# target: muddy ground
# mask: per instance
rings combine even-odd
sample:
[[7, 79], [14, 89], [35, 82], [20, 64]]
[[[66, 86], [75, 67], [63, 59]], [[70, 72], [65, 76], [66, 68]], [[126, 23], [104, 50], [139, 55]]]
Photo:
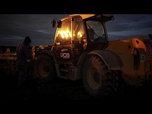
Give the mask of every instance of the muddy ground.
[[32, 76], [29, 76], [28, 80], [27, 80], [25, 88], [23, 92], [25, 94], [20, 94], [18, 90], [17, 84], [18, 82], [18, 77], [15, 71], [11, 70], [15, 67], [14, 66], [13, 64], [8, 64], [0, 62], [0, 87], [1, 95], [0, 100], [80, 100], [96, 101], [108, 100], [144, 100], [144, 101], [148, 100], [152, 100], [152, 90], [149, 88], [144, 86], [139, 88], [131, 87], [126, 87], [121, 95], [113, 97], [109, 97], [102, 99], [98, 99], [90, 96], [85, 90], [81, 81], [82, 80], [76, 81], [72, 81], [64, 79], [58, 79], [44, 83], [32, 78]]

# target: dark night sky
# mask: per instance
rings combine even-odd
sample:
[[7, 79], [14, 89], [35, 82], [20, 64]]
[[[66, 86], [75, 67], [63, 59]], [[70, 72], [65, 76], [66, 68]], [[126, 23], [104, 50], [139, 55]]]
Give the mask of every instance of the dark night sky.
[[[51, 27], [51, 21], [55, 18], [59, 19], [68, 15], [69, 14], [0, 14], [0, 46], [15, 46], [20, 42], [22, 42], [25, 36], [30, 36], [32, 40], [32, 45], [47, 45], [53, 43], [54, 36], [55, 32], [55, 29]], [[115, 18], [113, 21], [110, 21], [106, 23], [109, 37], [109, 40], [122, 39], [134, 37], [148, 37], [148, 34], [152, 34], [152, 15], [150, 14], [113, 14]]]

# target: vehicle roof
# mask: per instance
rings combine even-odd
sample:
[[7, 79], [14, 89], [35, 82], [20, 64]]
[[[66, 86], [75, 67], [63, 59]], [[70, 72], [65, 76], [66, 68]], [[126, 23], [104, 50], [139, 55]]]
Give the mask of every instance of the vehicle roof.
[[78, 15], [82, 17], [82, 19], [88, 18], [94, 16], [96, 14], [72, 14], [68, 16], [77, 16]]
[[77, 16], [81, 16], [83, 18], [81, 19], [86, 19], [91, 17], [92, 19], [97, 20], [104, 21], [104, 22], [108, 21], [112, 19], [111, 16], [106, 15], [102, 15], [102, 19], [100, 16], [99, 18], [93, 17], [97, 14], [70, 14], [70, 15], [66, 17], [61, 19], [61, 21], [62, 21], [68, 18], [68, 17]]
[[84, 19], [94, 16], [96, 14], [69, 14], [71, 15], [67, 16], [61, 19], [61, 20], [65, 20], [66, 19], [70, 16], [72, 17], [73, 16], [81, 16], [83, 20]]

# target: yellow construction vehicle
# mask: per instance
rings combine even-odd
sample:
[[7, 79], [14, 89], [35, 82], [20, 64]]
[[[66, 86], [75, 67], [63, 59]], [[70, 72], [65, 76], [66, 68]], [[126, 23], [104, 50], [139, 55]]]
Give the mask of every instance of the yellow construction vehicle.
[[35, 71], [37, 78], [42, 79], [53, 79], [54, 76], [61, 78], [72, 80], [77, 80], [82, 79], [84, 87], [89, 94], [93, 96], [99, 96], [112, 95], [119, 92], [122, 88], [123, 83], [135, 86], [142, 86], [146, 82], [151, 83], [152, 69], [152, 44], [150, 38], [131, 38], [120, 40], [115, 40], [109, 41], [107, 32], [106, 27], [106, 22], [114, 19], [113, 15], [91, 14], [73, 14], [59, 20], [52, 20], [52, 26], [56, 27], [56, 31], [54, 39], [54, 43], [48, 47], [41, 50], [37, 52], [36, 56]]

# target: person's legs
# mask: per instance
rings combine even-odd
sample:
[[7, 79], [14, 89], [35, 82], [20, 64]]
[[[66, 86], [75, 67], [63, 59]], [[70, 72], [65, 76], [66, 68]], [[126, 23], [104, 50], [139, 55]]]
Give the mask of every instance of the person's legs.
[[18, 76], [19, 74], [18, 81], [18, 85], [19, 93], [21, 96], [22, 98], [24, 94], [25, 85], [26, 77], [26, 68], [23, 64], [22, 66], [20, 66], [19, 72]]

